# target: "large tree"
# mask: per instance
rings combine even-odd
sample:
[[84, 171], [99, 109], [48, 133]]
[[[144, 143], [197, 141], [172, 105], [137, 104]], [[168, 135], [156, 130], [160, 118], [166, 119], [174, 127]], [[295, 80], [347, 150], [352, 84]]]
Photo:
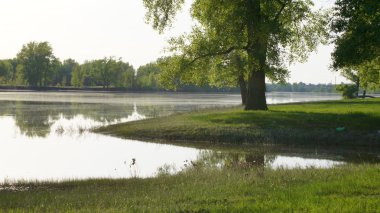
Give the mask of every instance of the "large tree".
[[366, 0], [337, 0], [334, 9], [334, 18], [332, 24], [332, 31], [335, 32], [335, 49], [332, 55], [333, 57], [333, 68], [336, 70], [340, 70], [343, 75], [356, 83], [358, 91], [360, 85], [363, 89], [363, 96], [365, 96], [366, 90], [368, 88], [378, 88], [380, 85], [380, 1]]
[[48, 82], [53, 76], [53, 72], [56, 71], [56, 65], [58, 60], [54, 57], [53, 53], [52, 48], [48, 42], [40, 42], [42, 43], [34, 42], [30, 42], [22, 47], [22, 50], [18, 53], [17, 58], [19, 62], [22, 67], [23, 75], [28, 84], [32, 86], [47, 86]]
[[334, 18], [332, 24], [332, 31], [336, 33], [335, 38], [335, 49], [332, 55], [334, 60], [333, 65], [334, 68], [339, 69], [346, 67], [358, 66], [364, 63], [370, 63], [375, 60], [379, 61], [380, 53], [380, 0], [337, 0], [334, 9]]
[[[285, 68], [285, 62], [305, 59], [308, 53], [316, 48], [319, 43], [327, 37], [326, 29], [327, 17], [319, 11], [312, 11], [313, 4], [311, 0], [237, 0], [233, 1], [215, 0], [194, 0], [191, 10], [192, 16], [197, 22], [190, 34], [171, 40], [171, 50], [175, 53], [169, 71], [176, 73], [175, 78], [189, 79], [206, 80], [209, 73], [206, 67], [211, 64], [225, 64], [225, 60], [230, 60], [229, 55], [243, 52], [247, 58], [247, 87], [246, 110], [267, 110], [265, 93], [266, 89], [265, 81], [267, 77], [279, 78], [288, 72]], [[146, 17], [152, 23], [154, 28], [161, 32], [171, 24], [177, 11], [183, 6], [184, 0], [144, 0], [144, 4], [148, 10]], [[174, 80], [171, 76], [166, 80]], [[221, 70], [220, 75], [224, 75]]]

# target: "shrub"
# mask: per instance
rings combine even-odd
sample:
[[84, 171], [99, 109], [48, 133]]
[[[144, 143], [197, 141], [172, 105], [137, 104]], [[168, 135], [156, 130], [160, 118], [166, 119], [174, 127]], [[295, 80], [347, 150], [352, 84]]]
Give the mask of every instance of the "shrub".
[[356, 86], [354, 85], [341, 84], [336, 87], [336, 90], [341, 93], [342, 93], [343, 98], [348, 99], [353, 99], [355, 97], [355, 93], [359, 92], [358, 91]]

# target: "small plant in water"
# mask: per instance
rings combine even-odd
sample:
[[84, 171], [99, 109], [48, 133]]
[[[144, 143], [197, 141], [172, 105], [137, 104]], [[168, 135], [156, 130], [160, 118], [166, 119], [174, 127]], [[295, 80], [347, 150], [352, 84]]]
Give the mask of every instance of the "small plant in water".
[[134, 158], [132, 158], [132, 163], [131, 161], [130, 167], [135, 165], [136, 163], [136, 159]]
[[[139, 171], [137, 166], [136, 159], [137, 158], [132, 158], [132, 160], [130, 164], [129, 163], [130, 176], [134, 178], [137, 178], [138, 176]], [[124, 161], [124, 165], [125, 164], [128, 162]]]

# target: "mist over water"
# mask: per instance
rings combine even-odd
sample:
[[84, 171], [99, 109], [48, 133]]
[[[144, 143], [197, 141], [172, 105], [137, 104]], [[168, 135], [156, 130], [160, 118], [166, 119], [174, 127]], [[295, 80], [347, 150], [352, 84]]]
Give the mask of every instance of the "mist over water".
[[[248, 162], [252, 161], [257, 166], [271, 167], [275, 169], [282, 168], [300, 168], [315, 167], [328, 168], [343, 164], [347, 160], [344, 156], [309, 154], [286, 152], [268, 152], [252, 155], [245, 153], [239, 158], [234, 158], [229, 155], [213, 151], [184, 147], [124, 139], [92, 133], [90, 129], [106, 125], [132, 121], [213, 107], [226, 107], [240, 104], [240, 96], [233, 94], [187, 94], [107, 93], [49, 92], [45, 93], [33, 92], [0, 92], [0, 182], [47, 180], [61, 181], [71, 179], [147, 177], [157, 176], [158, 171], [164, 171], [173, 174], [189, 166], [190, 162], [216, 160], [213, 165], [224, 165], [232, 159], [244, 159]], [[277, 103], [339, 99], [338, 95], [330, 94], [270, 93], [268, 97], [268, 103]]]

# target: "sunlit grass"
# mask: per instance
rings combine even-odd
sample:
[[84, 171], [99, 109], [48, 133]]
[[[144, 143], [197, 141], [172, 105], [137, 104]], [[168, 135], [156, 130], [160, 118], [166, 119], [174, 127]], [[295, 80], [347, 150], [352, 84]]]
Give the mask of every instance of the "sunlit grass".
[[[140, 121], [105, 127], [95, 131], [102, 133], [133, 139], [172, 141], [195, 141], [241, 143], [293, 144], [312, 145], [337, 145], [376, 146], [380, 145], [380, 105], [380, 99], [364, 99], [366, 100], [333, 101], [275, 105], [271, 105], [268, 111], [245, 111], [240, 107], [222, 109], [208, 110]], [[337, 128], [344, 128], [343, 132], [336, 131]]]
[[180, 211], [191, 212], [228, 212], [235, 211], [252, 212], [283, 211], [320, 212], [377, 212], [380, 208], [380, 165], [347, 165], [346, 166], [330, 169], [315, 169], [275, 170], [259, 168], [238, 169], [234, 168], [216, 169], [191, 168], [174, 176], [161, 175], [157, 178], [141, 179], [72, 181], [61, 183], [25, 183], [16, 184], [15, 188], [19, 187], [27, 190], [16, 191], [11, 189], [0, 191], [0, 211], [58, 212], [56, 211], [115, 212], [147, 211], [152, 212], [176, 212]]

